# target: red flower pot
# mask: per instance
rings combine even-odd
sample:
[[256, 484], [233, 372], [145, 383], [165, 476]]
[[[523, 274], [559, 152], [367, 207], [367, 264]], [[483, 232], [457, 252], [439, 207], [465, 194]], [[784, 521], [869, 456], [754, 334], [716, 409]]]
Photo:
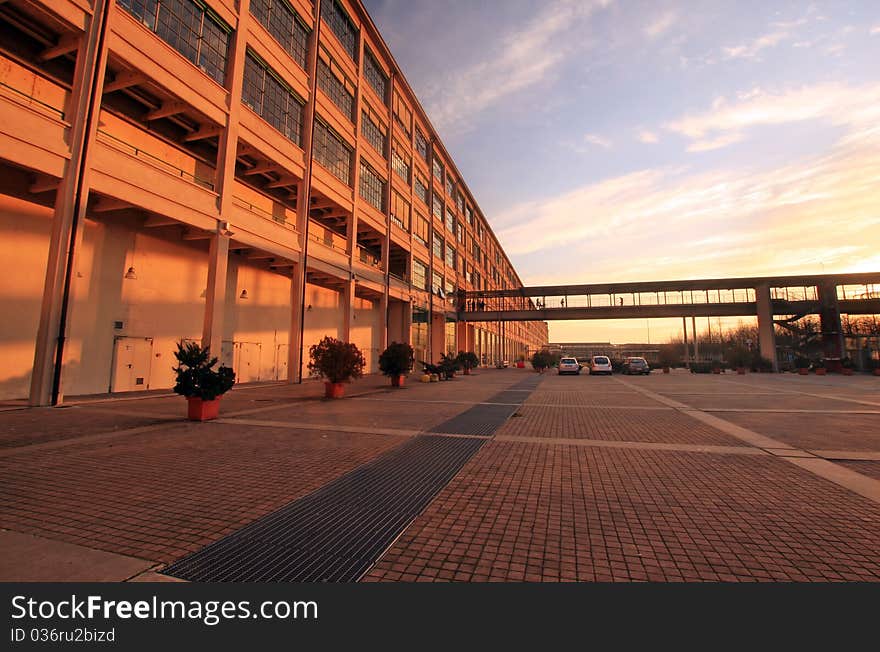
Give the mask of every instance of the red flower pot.
[[391, 377], [391, 385], [394, 387], [404, 387], [405, 375], [396, 375]]
[[344, 383], [333, 383], [325, 380], [325, 398], [338, 399], [344, 397]]
[[854, 370], [850, 368], [844, 367], [842, 370], [842, 374], [846, 376], [850, 376], [854, 375]]
[[721, 369], [720, 367], [713, 367], [711, 370], [713, 374], [717, 374], [720, 375], [722, 370]]
[[800, 375], [808, 375], [809, 371], [808, 369], [804, 368], [799, 368], [796, 372]]
[[516, 364], [517, 368], [525, 368], [525, 363], [522, 361], [518, 361]]
[[668, 367], [663, 367], [663, 373], [665, 374], [669, 374], [670, 372], [670, 368]]
[[188, 419], [195, 421], [203, 421], [215, 419], [219, 416], [219, 410], [220, 398], [208, 401], [203, 400], [197, 397], [187, 397], [188, 405]]
[[880, 368], [874, 368], [872, 372], [874, 376], [880, 376]]
[[827, 370], [824, 368], [817, 368], [816, 367], [815, 372], [817, 376], [824, 376], [827, 374]]
[[463, 371], [463, 374], [466, 375], [471, 375], [471, 373], [470, 368], [465, 367]]
[[738, 375], [745, 375], [746, 371], [746, 369], [742, 367], [736, 369], [736, 371]]

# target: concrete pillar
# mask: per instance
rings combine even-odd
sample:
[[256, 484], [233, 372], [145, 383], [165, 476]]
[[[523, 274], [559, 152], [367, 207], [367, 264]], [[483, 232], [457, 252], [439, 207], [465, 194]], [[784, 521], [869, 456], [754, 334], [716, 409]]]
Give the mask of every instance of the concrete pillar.
[[209, 347], [213, 355], [219, 357], [221, 353], [223, 334], [223, 320], [227, 298], [226, 292], [229, 245], [229, 237], [221, 234], [214, 234], [210, 242], [208, 268], [208, 276], [203, 324], [202, 347]]
[[688, 340], [687, 331], [687, 326], [686, 317], [682, 317], [683, 330], [684, 348], [684, 361], [685, 367], [689, 367], [689, 360], [690, 356]]
[[844, 343], [836, 285], [832, 282], [819, 285], [817, 289], [820, 306], [820, 325], [824, 358], [841, 359], [844, 355]]
[[778, 362], [776, 349], [775, 334], [770, 287], [766, 283], [755, 288], [757, 312], [759, 349], [761, 356], [771, 361], [774, 373], [778, 371]]
[[692, 332], [694, 347], [694, 358], [696, 362], [700, 359], [699, 348], [699, 339], [697, 335], [695, 316], [692, 316]]
[[412, 302], [402, 302], [402, 337], [400, 341], [412, 345]]
[[317, 82], [318, 40], [320, 32], [320, 14], [321, 0], [316, 0], [313, 4], [313, 16], [316, 27], [310, 39], [307, 55], [307, 62], [310, 84], [310, 95], [304, 109], [303, 124], [304, 178], [298, 189], [297, 206], [297, 229], [300, 240], [301, 256], [300, 263], [295, 266], [293, 276], [291, 298], [291, 326], [288, 342], [288, 382], [302, 382], [305, 372], [303, 345], [303, 335], [305, 312], [305, 290], [307, 276], [310, 202], [313, 149], [313, 139]]
[[435, 310], [432, 314], [429, 332], [429, 337], [431, 345], [431, 363], [438, 363], [442, 354], [446, 352], [445, 345], [445, 313]]
[[346, 282], [341, 290], [340, 304], [342, 309], [343, 319], [341, 340], [345, 342], [351, 342], [351, 333], [354, 314], [355, 284], [354, 280], [350, 280]]
[[29, 399], [30, 405], [60, 404], [63, 400], [61, 373], [64, 361], [63, 348], [69, 329], [76, 265], [75, 254], [82, 236], [82, 226], [89, 196], [89, 146], [95, 140], [106, 67], [107, 50], [105, 40], [110, 13], [113, 6], [112, 0], [95, 0], [92, 17], [78, 47], [72, 89], [64, 114], [71, 123], [69, 135], [70, 158], [66, 166], [56, 196], [39, 322], [35, 343], [35, 352]]

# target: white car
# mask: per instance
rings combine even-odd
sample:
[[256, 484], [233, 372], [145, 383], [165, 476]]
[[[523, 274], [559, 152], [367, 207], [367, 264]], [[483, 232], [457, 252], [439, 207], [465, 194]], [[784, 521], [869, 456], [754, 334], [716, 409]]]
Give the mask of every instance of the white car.
[[565, 357], [560, 360], [558, 368], [558, 374], [560, 375], [569, 373], [580, 374], [581, 367], [576, 358], [570, 357]]
[[603, 374], [612, 375], [613, 372], [610, 358], [601, 355], [591, 357], [589, 372], [590, 375], [597, 374]]

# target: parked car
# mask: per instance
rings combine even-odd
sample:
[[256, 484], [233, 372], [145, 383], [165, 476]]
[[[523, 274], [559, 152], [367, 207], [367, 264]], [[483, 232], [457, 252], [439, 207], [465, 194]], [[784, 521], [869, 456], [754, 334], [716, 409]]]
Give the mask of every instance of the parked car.
[[602, 374], [612, 375], [613, 372], [611, 359], [606, 356], [593, 356], [590, 361], [589, 366], [589, 375]]
[[641, 357], [629, 357], [624, 360], [622, 367], [622, 373], [627, 375], [638, 374], [642, 374], [646, 375], [650, 374], [650, 367], [645, 359]]
[[558, 368], [558, 373], [559, 375], [571, 373], [580, 375], [581, 367], [576, 358], [570, 357], [565, 357], [560, 360]]

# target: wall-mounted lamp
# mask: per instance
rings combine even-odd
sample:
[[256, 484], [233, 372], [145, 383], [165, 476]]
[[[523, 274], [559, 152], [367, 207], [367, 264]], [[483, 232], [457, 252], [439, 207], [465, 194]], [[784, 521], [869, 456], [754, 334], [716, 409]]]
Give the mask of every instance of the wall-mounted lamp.
[[309, 303], [306, 309], [307, 311], [311, 311], [312, 309], [312, 305], [310, 304]]
[[249, 298], [248, 293], [246, 289], [243, 289], [238, 297], [242, 300], [246, 300]]
[[125, 279], [136, 280], [137, 278], [134, 267], [129, 267], [127, 271], [124, 276]]

